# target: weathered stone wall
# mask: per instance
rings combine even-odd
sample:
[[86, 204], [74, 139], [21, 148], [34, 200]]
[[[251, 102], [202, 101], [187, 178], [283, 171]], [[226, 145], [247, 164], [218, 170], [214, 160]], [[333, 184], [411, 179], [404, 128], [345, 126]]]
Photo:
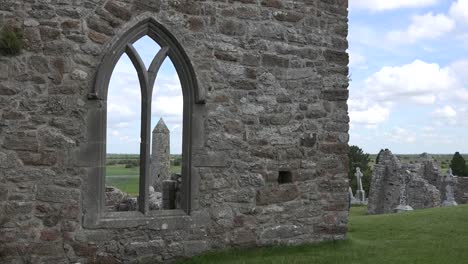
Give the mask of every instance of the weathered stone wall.
[[468, 204], [468, 177], [457, 177], [457, 181], [455, 189], [455, 199], [458, 204]]
[[[0, 2], [0, 24], [22, 28], [26, 47], [19, 56], [0, 58], [0, 263], [30, 262], [35, 263], [112, 263], [149, 260], [167, 261], [217, 248], [278, 244], [292, 244], [344, 238], [347, 228], [348, 184], [347, 180], [348, 118], [346, 101], [348, 97], [347, 20], [347, 0], [247, 0], [237, 1], [153, 0], [21, 1], [8, 0]], [[138, 21], [150, 17], [163, 25], [178, 39], [193, 64], [199, 85], [207, 92], [206, 104], [197, 106], [206, 114], [195, 123], [203, 132], [196, 142], [199, 152], [194, 154], [191, 169], [193, 173], [192, 211], [190, 215], [168, 216], [128, 225], [91, 229], [83, 227], [82, 216], [88, 210], [83, 204], [84, 189], [93, 173], [91, 164], [97, 162], [94, 155], [81, 155], [90, 140], [89, 113], [101, 103], [86, 99], [93, 85], [97, 67], [108, 50], [108, 45]], [[292, 183], [278, 185], [277, 178], [280, 170], [289, 170], [293, 177]]]
[[374, 166], [369, 193], [368, 202], [368, 214], [381, 214], [387, 212], [392, 212], [399, 203], [399, 195], [400, 179], [396, 175], [401, 166], [399, 160], [389, 151], [384, 151], [379, 154], [379, 162]]
[[407, 164], [401, 163], [399, 159], [388, 150], [379, 153], [379, 161], [374, 167], [369, 194], [368, 209], [368, 214], [378, 214], [391, 213], [395, 212], [395, 208], [400, 204], [400, 189], [404, 181], [406, 184], [406, 205], [410, 205], [414, 209], [430, 208], [440, 206], [441, 202], [441, 194], [437, 187], [432, 184], [441, 182], [435, 175], [439, 176], [438, 169], [430, 157], [426, 155], [422, 155], [417, 163], [413, 164]]

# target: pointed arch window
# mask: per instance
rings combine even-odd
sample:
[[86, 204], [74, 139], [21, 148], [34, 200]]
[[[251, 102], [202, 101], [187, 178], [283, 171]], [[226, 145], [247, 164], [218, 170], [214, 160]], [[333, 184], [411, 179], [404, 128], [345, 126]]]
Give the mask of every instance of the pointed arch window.
[[[153, 88], [158, 72], [167, 57], [171, 60], [179, 77], [183, 95], [182, 136], [182, 162], [181, 167], [182, 181], [180, 191], [180, 210], [170, 210], [174, 213], [190, 214], [191, 206], [191, 167], [193, 127], [194, 111], [194, 104], [204, 104], [204, 93], [199, 90], [193, 69], [187, 55], [173, 35], [153, 19], [146, 19], [139, 22], [109, 45], [109, 49], [98, 69], [93, 89], [88, 95], [88, 99], [96, 102], [88, 117], [88, 148], [85, 154], [97, 156], [97, 162], [89, 168], [88, 183], [84, 199], [84, 225], [94, 226], [115, 218], [130, 218], [148, 216], [156, 216], [159, 212], [167, 216], [167, 212], [149, 210], [149, 187], [151, 183], [150, 160], [151, 136], [151, 111]], [[128, 56], [136, 70], [139, 82], [141, 97], [140, 164], [140, 175], [138, 205], [138, 212], [108, 212], [104, 211], [105, 189], [106, 141], [107, 97], [109, 84], [113, 69], [119, 59], [124, 53]], [[147, 68], [133, 44], [143, 36], [147, 36], [154, 40], [161, 48]]]

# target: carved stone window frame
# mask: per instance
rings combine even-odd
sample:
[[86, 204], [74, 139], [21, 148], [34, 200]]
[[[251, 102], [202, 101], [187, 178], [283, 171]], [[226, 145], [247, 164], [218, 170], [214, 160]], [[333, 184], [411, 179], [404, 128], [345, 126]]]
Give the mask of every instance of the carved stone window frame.
[[[194, 70], [187, 55], [175, 37], [166, 29], [152, 18], [147, 18], [138, 22], [108, 45], [107, 52], [98, 68], [93, 88], [88, 97], [93, 108], [89, 110], [87, 121], [88, 143], [84, 151], [80, 151], [81, 160], [88, 160], [89, 165], [87, 179], [84, 187], [83, 206], [83, 226], [88, 227], [125, 227], [140, 223], [148, 223], [148, 218], [166, 216], [182, 216], [190, 214], [192, 203], [192, 152], [193, 138], [198, 138], [193, 128], [193, 120], [198, 116], [194, 112], [197, 104], [205, 104], [205, 92], [198, 87]], [[136, 69], [140, 84], [141, 94], [141, 132], [140, 155], [139, 211], [125, 212], [109, 212], [105, 210], [106, 143], [107, 115], [107, 97], [110, 79], [114, 68], [120, 58], [125, 52], [128, 56]], [[150, 179], [151, 113], [152, 90], [159, 68], [168, 56], [171, 60], [179, 76], [183, 95], [182, 176], [180, 209], [172, 210], [161, 210], [149, 211], [148, 204]], [[161, 48], [147, 70], [138, 53], [132, 45], [143, 36], [150, 36]]]

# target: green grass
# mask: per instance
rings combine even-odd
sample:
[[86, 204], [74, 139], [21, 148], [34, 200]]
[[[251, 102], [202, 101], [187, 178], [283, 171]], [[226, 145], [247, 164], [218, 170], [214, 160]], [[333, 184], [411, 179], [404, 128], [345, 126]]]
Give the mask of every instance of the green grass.
[[107, 165], [106, 168], [106, 185], [114, 186], [123, 191], [133, 196], [137, 196], [139, 192], [139, 167], [129, 168], [125, 168], [125, 165]]
[[112, 176], [120, 176], [124, 175], [137, 176], [139, 175], [139, 167], [127, 168], [125, 168], [125, 165], [109, 165], [107, 166], [106, 167], [106, 173], [107, 177]]
[[326, 264], [442, 264], [455, 264], [468, 263], [468, 205], [448, 208], [437, 208], [422, 210], [401, 214], [370, 216], [365, 214], [366, 207], [354, 207], [351, 211], [348, 239], [344, 241], [328, 242], [317, 244], [292, 247], [277, 247], [246, 250], [232, 250], [215, 253], [210, 253], [180, 262], [185, 264], [212, 263], [267, 263], [290, 264], [303, 263]]
[[[114, 186], [123, 191], [133, 196], [137, 196], [139, 192], [139, 177], [140, 173], [139, 171], [140, 167], [126, 168], [125, 169], [125, 165], [117, 165], [110, 165], [106, 166], [106, 185]], [[180, 173], [181, 167], [179, 166], [171, 166], [171, 173]]]

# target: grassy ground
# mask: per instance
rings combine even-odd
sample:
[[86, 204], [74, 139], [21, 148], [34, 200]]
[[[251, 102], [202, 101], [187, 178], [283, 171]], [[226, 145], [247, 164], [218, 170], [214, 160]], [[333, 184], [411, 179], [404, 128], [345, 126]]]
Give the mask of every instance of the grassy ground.
[[234, 250], [217, 253], [211, 253], [181, 262], [186, 264], [211, 263], [267, 263], [290, 264], [303, 263], [326, 264], [392, 264], [396, 263], [403, 264], [455, 264], [468, 263], [468, 205], [449, 208], [437, 208], [417, 211], [401, 214], [371, 216], [365, 215], [365, 207], [352, 207], [349, 228], [349, 237], [346, 241], [330, 242], [294, 247], [280, 247], [249, 250]]
[[[118, 164], [116, 165], [110, 165], [106, 166], [106, 185], [114, 186], [127, 193], [133, 196], [137, 196], [139, 192], [139, 177], [140, 173], [139, 171], [139, 167], [125, 168], [126, 165]], [[179, 166], [172, 166], [171, 169], [172, 173], [180, 173], [181, 167]]]

